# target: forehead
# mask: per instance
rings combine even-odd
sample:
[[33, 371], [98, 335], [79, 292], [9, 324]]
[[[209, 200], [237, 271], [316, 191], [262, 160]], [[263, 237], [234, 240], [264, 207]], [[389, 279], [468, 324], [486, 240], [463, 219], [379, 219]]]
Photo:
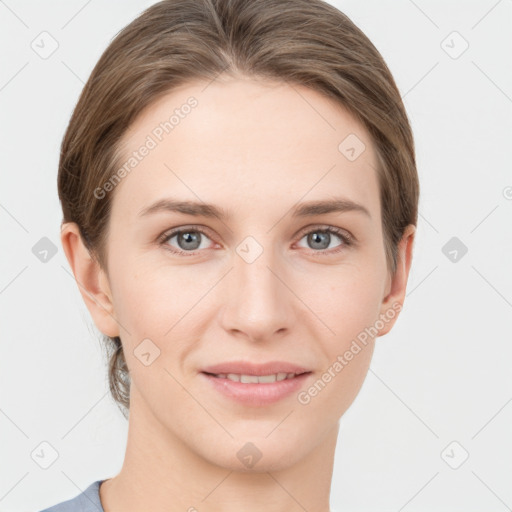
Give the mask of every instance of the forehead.
[[145, 109], [126, 131], [122, 143], [121, 163], [127, 172], [115, 189], [114, 203], [124, 203], [125, 215], [135, 216], [143, 207], [168, 194], [176, 197], [222, 204], [227, 200], [240, 212], [251, 203], [260, 202], [265, 208], [278, 203], [287, 208], [301, 200], [324, 199], [331, 195], [343, 195], [364, 204], [371, 212], [373, 218], [379, 219], [379, 209], [376, 153], [366, 129], [339, 103], [303, 86], [253, 79], [218, 79], [211, 82], [199, 82], [187, 84], [174, 89]]

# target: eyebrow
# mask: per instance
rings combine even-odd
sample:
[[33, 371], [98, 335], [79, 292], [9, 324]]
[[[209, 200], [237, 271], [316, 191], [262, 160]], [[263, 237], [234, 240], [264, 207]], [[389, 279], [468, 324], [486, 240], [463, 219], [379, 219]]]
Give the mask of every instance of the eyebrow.
[[[210, 204], [199, 202], [179, 200], [172, 198], [166, 198], [158, 201], [147, 207], [142, 209], [139, 213], [139, 217], [145, 216], [162, 211], [175, 212], [194, 216], [229, 220], [233, 216], [223, 208]], [[366, 207], [347, 198], [340, 197], [336, 197], [328, 200], [320, 200], [305, 202], [300, 204], [292, 209], [292, 217], [297, 218], [308, 217], [331, 213], [340, 213], [353, 211], [362, 213], [371, 218], [371, 214]]]

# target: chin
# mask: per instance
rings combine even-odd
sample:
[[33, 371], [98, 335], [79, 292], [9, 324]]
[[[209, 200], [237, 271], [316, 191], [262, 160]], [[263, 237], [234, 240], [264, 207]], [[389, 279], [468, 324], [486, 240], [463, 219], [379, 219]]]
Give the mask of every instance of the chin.
[[295, 440], [288, 438], [288, 443], [278, 436], [272, 440], [257, 436], [253, 437], [249, 436], [231, 440], [223, 444], [217, 442], [215, 451], [204, 455], [209, 462], [230, 471], [242, 473], [262, 473], [285, 470], [297, 463], [305, 456], [303, 444], [299, 439]]

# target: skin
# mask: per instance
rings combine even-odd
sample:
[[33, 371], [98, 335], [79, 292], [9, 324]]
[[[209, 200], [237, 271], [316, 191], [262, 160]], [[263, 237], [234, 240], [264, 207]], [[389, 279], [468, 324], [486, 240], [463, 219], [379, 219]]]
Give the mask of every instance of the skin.
[[[108, 336], [121, 336], [131, 378], [131, 402], [127, 450], [121, 473], [101, 484], [100, 495], [105, 511], [183, 511], [187, 510], [267, 512], [328, 512], [333, 463], [340, 418], [356, 398], [368, 370], [376, 338], [389, 332], [399, 315], [388, 321], [357, 355], [306, 406], [298, 402], [296, 393], [265, 407], [240, 405], [218, 393], [197, 374], [203, 366], [238, 359], [259, 362], [279, 360], [300, 364], [313, 371], [302, 389], [307, 389], [347, 350], [359, 334], [397, 304], [403, 304], [411, 260], [415, 227], [409, 225], [399, 246], [399, 261], [396, 273], [391, 276], [385, 258], [374, 147], [366, 130], [340, 105], [305, 87], [241, 77], [224, 79], [220, 77], [211, 83], [190, 83], [172, 91], [145, 110], [130, 127], [124, 138], [125, 157], [141, 146], [154, 128], [193, 95], [199, 104], [116, 186], [109, 225], [107, 269], [101, 269], [82, 244], [76, 224], [63, 223], [61, 241], [85, 302], [98, 329]], [[228, 221], [165, 211], [139, 218], [137, 213], [158, 199], [170, 197], [216, 204], [232, 213]], [[298, 202], [329, 199], [337, 194], [366, 206], [371, 216], [355, 211], [327, 213], [308, 218], [292, 218], [291, 211]], [[189, 249], [176, 235], [160, 246], [157, 237], [172, 228], [199, 225], [206, 230], [199, 249]], [[334, 233], [322, 249], [306, 236], [332, 225], [347, 231], [357, 240], [349, 247]], [[337, 148], [349, 133], [355, 133], [367, 147], [355, 161], [349, 161]], [[248, 235], [256, 239], [264, 252], [250, 264], [235, 251]], [[243, 466], [236, 454], [247, 442], [254, 443], [263, 455], [252, 469]], [[148, 337], [161, 353], [148, 367], [133, 352]], [[170, 248], [197, 253], [182, 256], [165, 249]]]

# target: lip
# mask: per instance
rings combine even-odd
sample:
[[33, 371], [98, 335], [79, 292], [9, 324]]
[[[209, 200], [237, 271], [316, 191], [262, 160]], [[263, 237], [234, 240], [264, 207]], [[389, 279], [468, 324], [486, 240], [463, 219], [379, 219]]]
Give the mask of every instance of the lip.
[[201, 371], [206, 373], [219, 374], [226, 374], [231, 373], [257, 376], [281, 373], [293, 373], [300, 374], [311, 371], [308, 368], [291, 363], [282, 361], [273, 361], [260, 364], [243, 361], [231, 361], [217, 364], [203, 368]]
[[278, 381], [271, 383], [248, 383], [246, 384], [225, 378], [219, 378], [206, 373], [200, 373], [199, 375], [210, 383], [216, 391], [233, 400], [241, 404], [249, 406], [264, 406], [272, 404], [298, 391], [310, 377], [312, 373], [308, 372], [289, 379]]
[[[243, 405], [260, 407], [275, 403], [298, 391], [314, 373], [304, 367], [289, 363], [277, 361], [263, 364], [257, 364], [239, 361], [223, 363], [207, 367], [199, 373], [200, 377], [206, 380], [217, 392], [234, 401]], [[250, 375], [266, 375], [280, 373], [294, 373], [299, 374], [292, 378], [270, 383], [244, 383], [233, 381], [229, 379], [216, 377], [210, 374], [226, 374], [231, 373]]]

